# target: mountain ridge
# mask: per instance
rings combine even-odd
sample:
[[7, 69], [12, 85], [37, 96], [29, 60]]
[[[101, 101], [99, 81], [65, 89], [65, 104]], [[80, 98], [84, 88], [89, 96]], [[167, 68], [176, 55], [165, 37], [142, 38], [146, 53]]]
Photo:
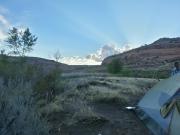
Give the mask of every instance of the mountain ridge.
[[130, 50], [126, 52], [115, 55], [108, 57], [103, 60], [102, 65], [106, 65], [110, 63], [113, 59], [119, 59], [119, 61], [123, 62], [127, 67], [136, 68], [156, 68], [160, 67], [164, 65], [170, 65], [173, 63], [171, 62], [179, 61], [180, 59], [180, 37], [175, 37], [177, 38], [161, 38], [152, 43], [148, 45], [146, 45]]

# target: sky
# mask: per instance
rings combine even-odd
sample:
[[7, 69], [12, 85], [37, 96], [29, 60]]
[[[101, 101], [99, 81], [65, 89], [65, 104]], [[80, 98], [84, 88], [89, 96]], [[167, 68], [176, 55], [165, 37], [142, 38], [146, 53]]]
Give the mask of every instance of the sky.
[[166, 37], [180, 37], [180, 0], [0, 0], [0, 37], [1, 41], [6, 37], [6, 33], [9, 28], [15, 27], [24, 28], [29, 27], [32, 33], [39, 37], [33, 52], [29, 55], [47, 58], [51, 56], [55, 51], [59, 50], [62, 55], [67, 57], [74, 56], [85, 56], [96, 51], [105, 44], [113, 44], [122, 49], [125, 45], [129, 45], [132, 48], [151, 43], [159, 38]]

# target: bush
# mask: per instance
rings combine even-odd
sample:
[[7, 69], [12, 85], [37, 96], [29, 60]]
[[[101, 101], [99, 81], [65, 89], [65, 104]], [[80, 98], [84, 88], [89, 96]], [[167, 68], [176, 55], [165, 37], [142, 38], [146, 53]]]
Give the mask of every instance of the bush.
[[41, 68], [40, 68], [36, 66], [27, 64], [25, 58], [20, 58], [16, 60], [12, 61], [13, 60], [10, 60], [8, 56], [2, 55], [4, 56], [0, 56], [0, 74], [3, 79], [4, 77], [4, 83], [7, 84], [7, 82], [10, 78], [11, 79], [17, 80], [15, 79], [20, 78], [24, 80], [25, 81], [31, 81], [33, 80], [34, 82], [38, 80], [42, 75], [43, 74]]
[[108, 67], [108, 72], [114, 74], [120, 73], [123, 68], [123, 63], [117, 59], [116, 59], [112, 60], [112, 61], [109, 65], [108, 63], [107, 69]]
[[0, 134], [3, 135], [13, 135], [11, 134], [18, 135], [48, 135], [49, 133], [49, 127], [47, 121], [43, 119], [42, 118], [37, 111], [34, 98], [33, 96], [33, 92], [31, 88], [31, 83], [26, 83], [22, 80], [18, 80], [19, 84], [14, 84], [18, 81], [13, 80], [9, 80], [7, 86], [3, 86], [3, 79], [1, 79], [0, 84]]
[[[13, 78], [14, 82], [20, 80], [18, 79], [22, 79], [25, 81], [31, 81], [32, 84], [35, 92], [39, 95], [42, 95], [47, 97], [48, 101], [52, 100], [56, 93], [59, 92], [63, 92], [60, 90], [63, 90], [62, 86], [63, 86], [60, 79], [61, 72], [60, 69], [56, 68], [48, 73], [44, 73], [41, 67], [36, 66], [32, 65], [26, 63], [26, 61], [25, 57], [21, 57], [14, 60], [12, 60], [7, 56], [0, 56], [0, 74], [3, 79], [4, 83], [2, 84], [7, 85], [9, 80]], [[18, 84], [18, 82], [15, 83]]]
[[53, 70], [43, 77], [38, 80], [34, 86], [35, 93], [39, 94], [41, 96], [46, 97], [47, 101], [51, 101], [55, 96], [55, 94], [57, 94], [59, 92], [63, 92], [63, 85], [61, 79], [60, 81], [61, 77], [60, 79], [61, 71], [59, 69], [55, 69]]

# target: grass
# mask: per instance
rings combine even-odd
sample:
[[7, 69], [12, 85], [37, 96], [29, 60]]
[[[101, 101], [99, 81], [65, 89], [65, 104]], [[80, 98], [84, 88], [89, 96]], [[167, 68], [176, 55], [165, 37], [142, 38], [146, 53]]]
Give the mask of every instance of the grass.
[[[62, 77], [60, 72], [55, 70], [50, 71], [46, 74], [42, 74], [41, 70], [33, 66], [21, 65], [10, 63], [6, 61], [4, 62], [0, 61], [0, 72], [4, 73], [2, 76], [0, 83], [0, 130], [0, 134], [5, 134], [10, 135], [12, 134], [27, 135], [31, 134], [36, 135], [45, 135], [50, 133], [52, 135], [60, 134], [59, 131], [63, 126], [71, 127], [73, 125], [87, 123], [94, 123], [103, 122], [107, 120], [106, 118], [101, 116], [94, 108], [94, 104], [100, 104], [113, 105], [123, 107], [139, 96], [144, 94], [148, 89], [154, 85], [157, 81], [156, 79], [144, 79], [121, 77], [122, 76], [131, 76], [135, 72], [122, 70], [121, 74], [113, 75], [95, 74], [79, 74], [67, 76]], [[14, 74], [14, 71], [19, 71], [18, 73]], [[8, 123], [12, 123], [9, 128]], [[48, 98], [49, 94], [51, 98]]]
[[[47, 96], [47, 91], [53, 92], [55, 93], [50, 93], [53, 98], [51, 96], [51, 102], [55, 96], [55, 94], [62, 92], [62, 84], [60, 78], [60, 73], [55, 70], [50, 71], [49, 73], [44, 75], [41, 69], [37, 68], [36, 66], [28, 65], [23, 62], [19, 61], [13, 62], [7, 59], [3, 58], [4, 59], [0, 59], [0, 72], [1, 76], [0, 81], [0, 134], [5, 135], [10, 135], [14, 134], [23, 135], [30, 135], [28, 134], [37, 135], [49, 135], [50, 130], [51, 126], [47, 120], [43, 115], [43, 112], [46, 111], [50, 111], [47, 113], [50, 113], [56, 109], [52, 110], [51, 109], [56, 107], [58, 113], [60, 107], [55, 105], [52, 101], [51, 103], [47, 102], [47, 98], [41, 97], [42, 93]], [[40, 93], [36, 88], [35, 90], [35, 86], [39, 86], [38, 88], [42, 88]], [[38, 82], [43, 79], [46, 80], [40, 85]], [[41, 87], [43, 86], [49, 86], [47, 87]], [[44, 110], [42, 111], [44, 106]]]
[[138, 95], [144, 92], [145, 89], [148, 89], [154, 85], [157, 81], [158, 80], [148, 79], [139, 79], [129, 78], [109, 77], [104, 77], [100, 78], [96, 77], [92, 78], [91, 76], [90, 78], [84, 77], [86, 78], [72, 79], [71, 79], [67, 85], [69, 86], [68, 91], [66, 94], [67, 97], [70, 98], [78, 97], [79, 99], [84, 100], [90, 102], [99, 102], [103, 103], [103, 102], [111, 104], [114, 103], [118, 104], [122, 104], [122, 105], [128, 102], [129, 100], [129, 95], [134, 96]]
[[125, 68], [121, 70], [122, 71], [117, 74], [114, 75], [117, 76], [124, 77], [128, 77], [143, 78], [148, 78], [161, 79], [168, 78], [169, 76], [169, 71], [165, 70], [136, 70], [132, 69], [134, 70], [126, 68]]
[[36, 135], [48, 135], [49, 133], [49, 127], [47, 121], [44, 119], [42, 119], [37, 110], [33, 96], [33, 92], [31, 88], [31, 83], [24, 82], [22, 79], [17, 85], [13, 85], [16, 83], [12, 80], [10, 80], [9, 79], [7, 87], [3, 85], [3, 79], [1, 79], [0, 88], [0, 128], [0, 134], [10, 135], [14, 134], [25, 135], [33, 134]]

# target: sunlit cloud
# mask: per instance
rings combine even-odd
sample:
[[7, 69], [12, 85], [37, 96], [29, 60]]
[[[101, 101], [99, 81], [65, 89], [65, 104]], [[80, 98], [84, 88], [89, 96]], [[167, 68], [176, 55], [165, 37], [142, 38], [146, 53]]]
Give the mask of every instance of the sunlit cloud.
[[60, 60], [61, 63], [64, 63], [70, 65], [100, 65], [104, 59], [112, 55], [118, 54], [129, 50], [132, 48], [128, 45], [124, 46], [120, 48], [113, 44], [107, 44], [103, 46], [95, 52], [83, 57], [76, 56], [70, 57], [64, 57], [62, 56]]
[[101, 63], [102, 62], [98, 62], [92, 59], [88, 59], [84, 57], [75, 56], [73, 57], [62, 57], [60, 61], [62, 63], [70, 65], [100, 65]]

